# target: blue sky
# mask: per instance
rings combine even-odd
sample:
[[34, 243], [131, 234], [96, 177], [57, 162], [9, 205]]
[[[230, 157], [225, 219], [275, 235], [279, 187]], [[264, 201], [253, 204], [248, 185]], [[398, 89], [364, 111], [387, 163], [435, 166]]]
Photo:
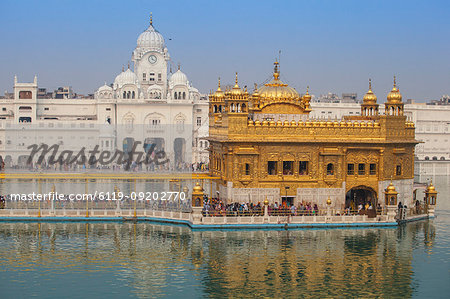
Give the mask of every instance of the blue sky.
[[360, 98], [366, 91], [368, 78], [372, 78], [374, 91], [380, 102], [384, 102], [387, 92], [391, 89], [393, 74], [397, 75], [399, 88], [405, 99], [412, 98], [421, 101], [437, 99], [443, 94], [450, 94], [450, 4], [445, 1], [222, 1], [64, 1], [24, 1], [0, 0], [0, 95], [6, 90], [12, 91], [13, 77], [16, 73], [20, 81], [31, 81], [36, 73], [40, 86], [53, 89], [58, 86], [71, 85], [77, 93], [91, 93], [105, 82], [111, 83], [131, 57], [138, 35], [148, 27], [149, 13], [153, 12], [155, 28], [163, 34], [175, 66], [179, 62], [191, 82], [203, 93], [215, 88], [218, 75], [226, 83], [234, 82], [234, 72], [238, 71], [241, 85], [253, 86], [253, 82], [262, 83], [270, 77], [273, 67], [272, 63], [281, 49], [281, 78], [302, 93], [308, 84], [313, 94], [332, 92], [357, 92]]

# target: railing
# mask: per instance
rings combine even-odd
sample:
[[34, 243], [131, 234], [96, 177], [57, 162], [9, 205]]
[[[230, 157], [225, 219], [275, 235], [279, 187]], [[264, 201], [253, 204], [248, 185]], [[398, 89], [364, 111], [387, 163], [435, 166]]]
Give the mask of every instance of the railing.
[[[328, 216], [326, 215], [335, 216], [344, 216], [365, 215], [369, 217], [375, 217], [378, 215], [386, 215], [386, 209], [360, 210], [352, 210], [346, 209], [342, 210], [338, 209], [334, 209], [326, 210], [328, 209], [310, 210], [293, 210], [284, 208], [282, 209], [274, 209], [268, 208], [268, 216]], [[249, 210], [240, 210], [236, 211], [211, 209], [202, 211], [203, 217], [241, 217], [260, 216], [264, 216], [264, 208], [256, 208]]]
[[80, 201], [74, 200], [43, 200], [39, 201], [33, 200], [15, 200], [7, 199], [0, 204], [0, 209], [19, 210], [87, 210], [136, 210], [170, 211], [177, 212], [183, 212], [190, 213], [192, 210], [191, 205], [189, 201], [177, 202], [179, 201], [167, 201], [123, 200], [84, 200]]

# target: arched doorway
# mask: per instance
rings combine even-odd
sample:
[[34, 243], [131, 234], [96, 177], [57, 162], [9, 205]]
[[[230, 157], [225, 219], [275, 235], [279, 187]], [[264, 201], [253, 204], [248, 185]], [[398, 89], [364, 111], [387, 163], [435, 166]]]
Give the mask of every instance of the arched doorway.
[[176, 138], [174, 141], [174, 160], [176, 164], [183, 162], [184, 162], [185, 158], [185, 152], [186, 142], [184, 138]]
[[[134, 138], [128, 137], [124, 139], [123, 142], [122, 146], [124, 154], [124, 159], [127, 160], [131, 158], [131, 160], [134, 158], [129, 156], [132, 155], [132, 152], [134, 144]], [[129, 166], [131, 165], [127, 165], [127, 169]]]
[[152, 138], [148, 137], [150, 138], [146, 138], [144, 142], [144, 149], [145, 153], [149, 153], [148, 152], [153, 146], [153, 152], [156, 153], [162, 151], [164, 151], [164, 148], [165, 142], [163, 138]]
[[376, 209], [378, 203], [377, 198], [377, 194], [373, 188], [362, 185], [351, 188], [346, 194], [345, 209], [349, 208], [353, 211], [358, 211], [358, 207], [361, 205], [364, 210], [367, 204], [372, 206], [372, 209]]

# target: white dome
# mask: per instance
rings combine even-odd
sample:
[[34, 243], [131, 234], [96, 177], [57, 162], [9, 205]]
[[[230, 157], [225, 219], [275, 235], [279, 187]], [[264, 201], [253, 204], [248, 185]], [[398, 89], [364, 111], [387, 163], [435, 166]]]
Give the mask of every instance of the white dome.
[[98, 89], [98, 93], [99, 92], [111, 91], [111, 93], [113, 89], [105, 83], [105, 84]]
[[163, 36], [156, 30], [154, 28], [151, 24], [147, 30], [140, 34], [137, 41], [137, 47], [162, 51], [164, 50], [164, 46], [165, 44]]
[[138, 80], [137, 76], [129, 69], [127, 69], [127, 70], [123, 72], [116, 77], [114, 82], [114, 86], [117, 88], [121, 88], [123, 85], [130, 84], [137, 84]]
[[170, 84], [171, 86], [180, 85], [187, 85], [188, 81], [187, 76], [182, 72], [178, 69], [170, 78]]

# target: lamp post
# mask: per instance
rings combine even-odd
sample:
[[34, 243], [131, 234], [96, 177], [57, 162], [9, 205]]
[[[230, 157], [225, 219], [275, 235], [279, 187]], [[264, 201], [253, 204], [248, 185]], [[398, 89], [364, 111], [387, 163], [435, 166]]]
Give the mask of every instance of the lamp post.
[[437, 196], [437, 192], [432, 182], [432, 180], [429, 185], [427, 187], [425, 191], [425, 200], [427, 208], [427, 212], [429, 217], [434, 217], [435, 208]]
[[330, 197], [328, 195], [327, 203], [326, 201], [327, 205], [327, 216], [330, 217], [331, 215], [331, 211], [330, 207], [332, 202], [331, 201]]
[[394, 221], [395, 217], [395, 211], [397, 207], [397, 199], [398, 193], [395, 188], [392, 182], [392, 180], [387, 188], [386, 187], [385, 194], [385, 204], [387, 208], [387, 212], [388, 220], [393, 221]]
[[136, 179], [134, 179], [134, 218], [137, 218], [136, 205], [137, 205], [136, 201], [137, 203], [136, 187]]
[[[39, 177], [38, 182], [38, 190], [39, 194], [42, 194], [41, 180]], [[42, 200], [38, 199], [38, 217], [41, 217], [40, 202]]]
[[50, 192], [52, 196], [51, 201], [51, 212], [54, 216], [55, 213], [54, 206], [54, 198], [56, 194], [55, 193], [56, 188], [54, 184], [53, 185], [51, 189], [51, 192]]
[[88, 207], [89, 209], [88, 202], [89, 201], [88, 194], [88, 179], [85, 179], [85, 189], [86, 205], [86, 217], [89, 217], [89, 212]]

